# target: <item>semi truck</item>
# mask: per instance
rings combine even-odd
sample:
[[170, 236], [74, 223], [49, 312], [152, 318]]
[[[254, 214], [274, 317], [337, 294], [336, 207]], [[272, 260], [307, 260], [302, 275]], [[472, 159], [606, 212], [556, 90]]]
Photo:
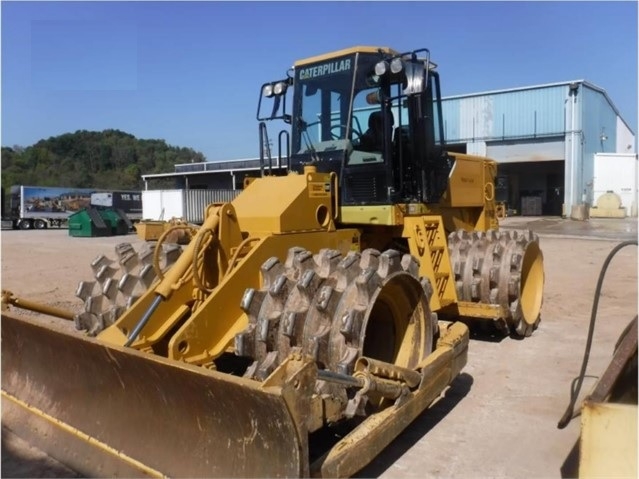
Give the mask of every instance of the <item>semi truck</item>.
[[7, 198], [6, 197], [5, 188], [0, 186], [1, 192], [1, 227], [4, 231], [4, 229], [12, 229], [13, 223], [8, 214], [8, 210], [6, 202]]
[[140, 191], [99, 191], [91, 194], [90, 202], [91, 206], [96, 207], [110, 208], [124, 212], [129, 219], [133, 222], [141, 220], [143, 211], [142, 204], [142, 197]]
[[[141, 197], [139, 191], [118, 192], [101, 190], [93, 188], [56, 187], [15, 185], [11, 187], [9, 214], [7, 218], [15, 229], [41, 229], [65, 226], [70, 215], [88, 207], [92, 206], [92, 195], [98, 194], [96, 201], [102, 200], [101, 206], [106, 200], [103, 194], [111, 194], [111, 199], [113, 203], [113, 197], [119, 198], [113, 207], [122, 209], [128, 216], [132, 215], [132, 219], [139, 219], [141, 212]], [[122, 208], [125, 204], [120, 201], [125, 193], [131, 200]]]

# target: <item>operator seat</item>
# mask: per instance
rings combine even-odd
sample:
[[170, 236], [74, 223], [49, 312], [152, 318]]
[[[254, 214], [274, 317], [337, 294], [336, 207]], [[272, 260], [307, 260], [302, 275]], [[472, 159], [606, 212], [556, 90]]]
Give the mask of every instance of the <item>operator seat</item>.
[[[362, 135], [358, 149], [371, 152], [383, 152], [384, 137], [383, 120], [383, 116], [381, 110], [376, 110], [369, 115], [368, 122], [368, 130]], [[391, 132], [394, 125], [394, 115], [389, 111], [391, 125]]]

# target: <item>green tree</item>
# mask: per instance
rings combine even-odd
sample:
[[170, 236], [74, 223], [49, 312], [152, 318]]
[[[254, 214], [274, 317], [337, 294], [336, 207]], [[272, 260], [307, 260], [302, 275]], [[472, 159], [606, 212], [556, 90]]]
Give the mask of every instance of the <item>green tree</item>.
[[2, 185], [6, 188], [15, 184], [54, 186], [91, 187], [106, 189], [142, 189], [143, 185], [141, 173], [160, 173], [173, 172], [175, 163], [185, 163], [193, 161], [205, 161], [204, 155], [190, 148], [170, 146], [162, 139], [137, 139], [132, 135], [116, 129], [108, 129], [101, 132], [82, 130], [41, 140], [25, 148], [18, 146], [1, 148], [1, 173]]

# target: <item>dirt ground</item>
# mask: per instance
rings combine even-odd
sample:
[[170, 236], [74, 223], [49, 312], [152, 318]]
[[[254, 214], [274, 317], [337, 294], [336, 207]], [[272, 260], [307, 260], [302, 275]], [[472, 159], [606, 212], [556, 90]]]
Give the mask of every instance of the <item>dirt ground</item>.
[[[579, 418], [575, 419], [562, 431], [556, 426], [568, 403], [570, 384], [580, 369], [597, 278], [606, 256], [623, 239], [636, 239], [636, 220], [623, 224], [620, 229], [604, 229], [600, 235], [595, 227], [587, 234], [576, 226], [571, 231], [570, 220], [539, 224], [504, 220], [503, 228], [523, 226], [538, 230], [545, 263], [546, 280], [541, 324], [531, 337], [521, 341], [506, 338], [499, 340], [476, 339], [471, 341], [468, 364], [461, 375], [431, 409], [422, 415], [372, 463], [359, 473], [360, 477], [434, 477], [438, 478], [463, 477], [561, 478], [560, 469], [579, 434]], [[66, 230], [3, 231], [1, 235], [1, 286], [19, 296], [79, 312], [82, 303], [74, 295], [79, 280], [91, 278], [90, 262], [101, 252], [114, 257], [114, 245], [126, 241], [138, 247], [142, 242], [134, 235], [105, 238], [70, 238]], [[610, 361], [615, 343], [623, 329], [637, 313], [637, 251], [634, 245], [619, 251], [608, 269], [600, 301], [593, 345], [587, 375], [600, 375]], [[72, 472], [23, 442], [8, 431], [2, 430], [2, 477], [70, 477]], [[586, 379], [581, 397], [593, 386], [595, 379]], [[58, 321], [41, 315], [43, 321]]]

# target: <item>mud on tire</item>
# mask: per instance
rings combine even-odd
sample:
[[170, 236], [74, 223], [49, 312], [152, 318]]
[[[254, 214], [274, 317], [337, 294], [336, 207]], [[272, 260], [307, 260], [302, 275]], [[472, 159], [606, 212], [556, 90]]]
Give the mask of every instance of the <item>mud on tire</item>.
[[516, 337], [529, 337], [539, 324], [544, 282], [543, 267], [543, 257], [540, 249], [538, 236], [530, 231], [504, 231], [490, 230], [486, 232], [471, 232], [459, 230], [449, 234], [449, 249], [458, 298], [462, 301], [499, 305], [505, 308], [508, 316], [495, 323], [499, 329]]
[[[85, 330], [89, 336], [94, 336], [115, 322], [153, 283], [157, 277], [153, 264], [153, 259], [156, 243], [147, 243], [140, 247], [138, 252], [130, 243], [120, 243], [115, 247], [116, 259], [111, 259], [104, 255], [100, 255], [91, 262], [90, 266], [94, 277], [93, 281], [81, 281], [76, 291], [76, 297], [80, 298], [84, 304], [83, 311], [75, 317], [75, 327], [79, 330]], [[160, 269], [165, 272], [175, 262], [182, 252], [182, 248], [176, 244], [163, 244], [160, 256]]]
[[291, 248], [284, 264], [274, 257], [262, 265], [263, 285], [261, 289], [247, 289], [240, 307], [247, 313], [249, 321], [248, 327], [234, 338], [237, 355], [255, 359], [244, 376], [263, 381], [291, 352], [299, 351], [312, 356], [320, 367], [342, 374], [352, 374], [354, 363], [361, 354], [412, 369], [431, 352], [437, 328], [437, 317], [430, 312], [428, 303], [433, 290], [427, 278], [419, 278], [417, 261], [412, 257], [393, 250], [382, 252], [371, 249], [342, 256], [339, 251], [324, 249], [315, 255], [301, 248]]

